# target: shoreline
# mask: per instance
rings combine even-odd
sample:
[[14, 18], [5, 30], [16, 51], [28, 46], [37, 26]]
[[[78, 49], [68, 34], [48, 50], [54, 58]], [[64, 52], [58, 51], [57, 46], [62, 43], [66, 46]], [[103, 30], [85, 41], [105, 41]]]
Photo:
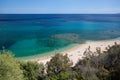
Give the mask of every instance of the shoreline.
[[[60, 52], [55, 51], [57, 52], [56, 53], [59, 53], [63, 55], [67, 54], [69, 58], [73, 63], [74, 66], [80, 58], [81, 60], [84, 55], [83, 54], [86, 49], [88, 49], [89, 45], [90, 46], [90, 50], [94, 52], [95, 50], [96, 52], [96, 48], [99, 47], [101, 48], [101, 51], [104, 51], [106, 47], [108, 47], [109, 44], [110, 46], [114, 45], [115, 41], [117, 44], [120, 44], [120, 38], [116, 38], [118, 39], [105, 40], [93, 41], [89, 40], [82, 44], [77, 44], [79, 45], [74, 46], [71, 48], [64, 50]], [[27, 59], [26, 61], [30, 61], [39, 63], [43, 63], [45, 65], [49, 60], [50, 62], [51, 57], [55, 55], [55, 53], [54, 54], [43, 56], [31, 59]]]
[[40, 54], [38, 54], [30, 56], [23, 57], [19, 57], [16, 59], [23, 60], [29, 60], [34, 59], [41, 58], [49, 56], [52, 56], [56, 54], [56, 53], [60, 53], [64, 51], [72, 48], [78, 45], [79, 44], [71, 44], [67, 46], [60, 49], [56, 49], [52, 51], [47, 52]]

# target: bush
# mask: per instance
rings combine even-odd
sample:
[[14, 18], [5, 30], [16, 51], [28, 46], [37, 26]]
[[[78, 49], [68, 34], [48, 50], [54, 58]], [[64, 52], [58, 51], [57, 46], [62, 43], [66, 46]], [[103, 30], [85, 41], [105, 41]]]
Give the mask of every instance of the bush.
[[120, 71], [119, 73], [120, 69], [120, 45], [119, 45], [115, 43], [115, 45], [111, 46], [109, 46], [105, 49], [107, 50], [102, 52], [100, 49], [96, 49], [96, 52], [94, 52], [90, 51], [90, 47], [85, 53], [86, 56], [76, 64], [75, 69], [82, 72], [82, 77], [83, 75], [84, 80], [120, 80]]
[[42, 80], [44, 76], [44, 68], [43, 64], [39, 64], [34, 62], [22, 62], [20, 63], [21, 67], [21, 68], [23, 71], [24, 76], [26, 80]]
[[24, 80], [23, 77], [23, 72], [20, 68], [20, 64], [19, 63], [14, 57], [11, 52], [7, 51], [5, 51], [3, 50], [0, 55], [0, 80]]

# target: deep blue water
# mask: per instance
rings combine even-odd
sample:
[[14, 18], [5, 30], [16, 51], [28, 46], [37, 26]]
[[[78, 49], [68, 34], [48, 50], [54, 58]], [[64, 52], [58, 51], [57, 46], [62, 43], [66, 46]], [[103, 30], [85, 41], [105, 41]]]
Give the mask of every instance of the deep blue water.
[[120, 37], [120, 14], [0, 14], [0, 48], [1, 50], [3, 46], [7, 49], [13, 51], [16, 57], [22, 57], [34, 55], [38, 54], [42, 54], [46, 52], [52, 51], [58, 49], [68, 46], [71, 44], [77, 43], [79, 44], [84, 42], [87, 40], [102, 40], [113, 39], [119, 37]]

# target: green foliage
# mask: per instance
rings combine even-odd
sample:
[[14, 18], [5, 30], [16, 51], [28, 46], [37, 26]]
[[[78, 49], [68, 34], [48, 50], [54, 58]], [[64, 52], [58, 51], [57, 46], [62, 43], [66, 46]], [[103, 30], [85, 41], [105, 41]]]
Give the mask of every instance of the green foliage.
[[72, 67], [72, 63], [68, 57], [69, 56], [65, 55], [64, 56], [60, 54], [57, 54], [53, 57], [51, 58], [53, 59], [49, 60], [51, 61], [46, 64], [47, 68], [47, 76], [48, 74], [47, 80], [81, 80], [82, 79], [81, 74], [76, 73], [73, 69]]
[[47, 75], [46, 78], [43, 80], [58, 80], [58, 77], [55, 75], [51, 76], [48, 77]]
[[81, 72], [77, 71], [74, 73], [76, 80], [80, 80], [83, 79], [82, 76]]
[[114, 46], [108, 46], [110, 47], [106, 49], [108, 50], [104, 53], [107, 53], [108, 57], [107, 55], [106, 60], [105, 62], [107, 62], [103, 65], [105, 66], [108, 71], [109, 69], [110, 74], [108, 78], [112, 80], [120, 80], [120, 44], [119, 46], [116, 42]]
[[48, 62], [46, 66], [47, 66], [47, 72], [49, 76], [61, 74], [59, 73], [63, 72], [68, 72], [72, 70], [71, 68], [72, 64], [72, 63], [67, 56], [67, 55], [64, 56], [60, 54], [57, 54], [53, 57], [52, 58], [50, 61], [51, 62]]
[[71, 77], [70, 76], [69, 74], [65, 72], [61, 72], [59, 75], [59, 80], [67, 80]]
[[99, 49], [96, 49], [96, 52], [94, 52], [90, 51], [90, 47], [85, 53], [86, 57], [85, 57], [76, 64], [75, 69], [80, 72], [81, 70], [82, 74], [82, 75], [84, 79], [85, 80], [120, 80], [120, 71], [119, 73], [120, 69], [120, 45], [119, 45], [115, 43], [115, 45], [111, 46], [109, 46], [105, 49], [107, 50], [102, 52], [99, 47]]
[[21, 62], [20, 65], [21, 63], [21, 68], [23, 71], [24, 76], [26, 80], [42, 80], [44, 76], [44, 68], [43, 64], [39, 64], [34, 62]]
[[20, 68], [20, 66], [18, 62], [13, 56], [11, 52], [3, 50], [0, 55], [0, 80], [25, 80], [23, 79], [22, 70]]
[[48, 62], [47, 63], [45, 68], [43, 64], [39, 64], [34, 62], [18, 62], [14, 57], [11, 52], [3, 50], [0, 54], [0, 80], [120, 80], [120, 45], [116, 44], [112, 46], [108, 46], [105, 51], [102, 52], [100, 48], [97, 48], [95, 52], [90, 51], [90, 47], [84, 52], [85, 56], [83, 59], [79, 60], [77, 64], [73, 67], [72, 68], [72, 63], [68, 57], [67, 55], [56, 54], [56, 55], [52, 57], [52, 59]]

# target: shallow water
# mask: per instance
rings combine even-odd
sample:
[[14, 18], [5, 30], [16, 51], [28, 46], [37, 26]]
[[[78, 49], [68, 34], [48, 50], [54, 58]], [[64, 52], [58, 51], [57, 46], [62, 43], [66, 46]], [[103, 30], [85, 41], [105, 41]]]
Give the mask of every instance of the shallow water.
[[68, 14], [53, 14], [40, 15], [36, 14], [22, 14], [14, 15], [16, 14], [6, 15], [8, 14], [4, 15], [1, 14], [0, 17], [0, 48], [1, 50], [3, 46], [7, 49], [13, 51], [16, 57], [25, 57], [35, 55], [42, 55], [45, 53], [56, 50], [60, 50], [72, 44], [79, 44], [84, 42], [88, 40], [102, 40], [113, 39], [119, 37], [120, 37], [120, 15], [116, 14], [111, 14], [93, 15], [88, 14], [84, 15], [82, 14], [78, 15], [76, 14], [72, 15]]

